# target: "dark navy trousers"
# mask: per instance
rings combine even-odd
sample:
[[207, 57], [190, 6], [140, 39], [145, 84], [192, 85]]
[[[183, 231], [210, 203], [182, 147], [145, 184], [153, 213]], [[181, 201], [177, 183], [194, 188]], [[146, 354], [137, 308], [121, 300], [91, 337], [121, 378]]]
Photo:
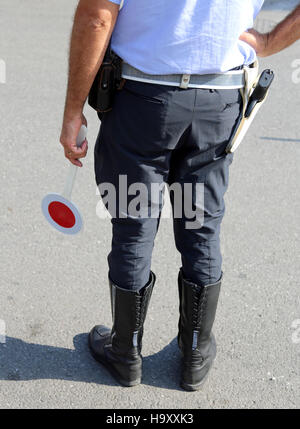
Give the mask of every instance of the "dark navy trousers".
[[183, 273], [186, 279], [201, 285], [217, 282], [221, 276], [220, 228], [225, 209], [223, 197], [228, 186], [229, 167], [232, 161], [233, 154], [226, 154], [225, 150], [241, 111], [242, 102], [239, 90], [235, 89], [214, 90], [210, 89], [183, 89], [175, 87], [138, 82], [127, 80], [122, 90], [117, 93], [112, 111], [103, 114], [99, 133], [95, 147], [95, 172], [97, 185], [110, 182], [116, 190], [117, 210], [112, 219], [113, 234], [111, 251], [108, 257], [109, 276], [114, 283], [120, 287], [132, 290], [139, 290], [148, 282], [151, 266], [151, 259], [154, 242], [159, 223], [159, 217], [120, 215], [120, 196], [124, 190], [119, 191], [120, 176], [126, 176], [127, 186], [136, 183], [143, 183], [149, 191], [149, 197], [145, 205], [151, 206], [151, 184], [174, 183], [184, 184], [191, 183], [195, 187], [198, 182], [204, 184], [204, 222], [197, 228], [187, 228], [185, 215], [173, 219], [176, 246], [181, 255]]

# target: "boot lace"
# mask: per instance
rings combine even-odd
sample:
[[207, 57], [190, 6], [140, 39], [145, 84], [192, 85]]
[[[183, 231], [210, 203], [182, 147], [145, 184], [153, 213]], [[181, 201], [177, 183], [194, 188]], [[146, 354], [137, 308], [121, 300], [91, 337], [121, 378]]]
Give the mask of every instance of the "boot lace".
[[143, 324], [145, 319], [145, 315], [147, 307], [148, 296], [150, 292], [150, 288], [149, 288], [145, 290], [143, 294], [138, 294], [136, 298], [135, 309], [136, 313], [136, 323], [135, 330], [139, 330]]
[[193, 328], [196, 330], [200, 330], [204, 314], [205, 309], [206, 297], [206, 288], [200, 288], [196, 286], [198, 285], [193, 285], [192, 287], [194, 296], [193, 297], [193, 305], [192, 318]]
[[136, 298], [135, 305], [135, 331], [137, 331], [140, 329], [142, 317], [141, 318], [142, 308], [142, 295], [138, 294]]

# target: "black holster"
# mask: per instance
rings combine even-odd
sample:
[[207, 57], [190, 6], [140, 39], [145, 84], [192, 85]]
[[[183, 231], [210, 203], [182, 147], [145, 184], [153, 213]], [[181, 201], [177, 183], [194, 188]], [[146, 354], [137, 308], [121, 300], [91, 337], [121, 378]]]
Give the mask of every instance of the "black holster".
[[99, 113], [109, 112], [112, 109], [114, 98], [116, 91], [121, 89], [124, 81], [122, 78], [122, 59], [111, 50], [111, 45], [109, 44], [101, 66], [96, 76], [90, 91], [88, 99], [89, 105]]

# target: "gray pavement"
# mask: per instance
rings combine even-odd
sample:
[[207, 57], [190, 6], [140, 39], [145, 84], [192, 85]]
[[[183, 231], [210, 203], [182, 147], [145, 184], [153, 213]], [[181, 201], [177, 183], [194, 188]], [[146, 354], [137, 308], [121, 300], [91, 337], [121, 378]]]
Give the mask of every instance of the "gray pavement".
[[263, 5], [263, 9], [266, 10], [282, 10], [291, 11], [293, 7], [296, 7], [299, 3], [299, 1], [297, 0], [265, 0]]
[[[1, 201], [0, 318], [6, 325], [6, 343], [0, 343], [0, 408], [295, 408], [300, 406], [300, 387], [299, 210], [299, 145], [300, 141], [299, 100], [300, 83], [292, 83], [293, 61], [300, 58], [299, 43], [280, 54], [261, 61], [261, 67], [272, 67], [277, 75], [269, 98], [243, 144], [236, 153], [231, 172], [231, 186], [226, 198], [227, 210], [222, 232], [225, 274], [215, 328], [218, 345], [218, 356], [208, 381], [201, 392], [186, 393], [178, 387], [179, 356], [175, 340], [178, 316], [178, 304], [176, 280], [180, 260], [175, 248], [170, 220], [162, 220], [153, 255], [153, 267], [158, 279], [146, 322], [143, 353], [145, 357], [143, 384], [131, 389], [120, 388], [111, 378], [89, 355], [86, 343], [88, 330], [97, 322], [111, 323], [106, 260], [111, 238], [110, 222], [96, 217], [97, 197], [93, 171], [93, 145], [98, 129], [97, 117], [89, 107], [85, 108], [89, 124], [90, 151], [78, 175], [73, 198], [83, 213], [85, 228], [80, 235], [73, 237], [61, 235], [50, 228], [41, 215], [40, 201], [47, 192], [61, 192], [68, 167], [58, 142], [66, 83], [68, 40], [76, 0], [32, 0], [0, 0], [0, 56], [7, 64], [7, 84], [0, 84]], [[260, 13], [259, 22], [277, 22], [288, 10], [274, 8]]]

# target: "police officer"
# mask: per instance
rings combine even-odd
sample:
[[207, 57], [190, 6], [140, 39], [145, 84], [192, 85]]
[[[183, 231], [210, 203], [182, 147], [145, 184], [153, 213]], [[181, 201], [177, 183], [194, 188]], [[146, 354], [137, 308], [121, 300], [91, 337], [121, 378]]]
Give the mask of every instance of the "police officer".
[[[95, 148], [95, 172], [97, 184], [111, 183], [116, 191], [118, 208], [112, 219], [113, 236], [111, 252], [108, 257], [113, 326], [111, 330], [101, 325], [94, 326], [89, 335], [89, 344], [92, 355], [109, 370], [122, 385], [131, 386], [140, 383], [142, 372], [141, 350], [144, 322], [156, 275], [151, 271], [151, 256], [162, 204], [159, 203], [158, 216], [134, 216], [123, 209], [121, 201], [131, 185], [143, 184], [150, 195], [144, 203], [147, 214], [152, 203], [151, 184], [179, 184], [184, 191], [184, 184], [192, 184], [192, 206], [197, 206], [196, 184], [204, 184], [203, 220], [197, 227], [187, 228], [187, 216], [174, 217], [174, 231], [176, 246], [181, 255], [182, 263], [178, 277], [180, 312], [178, 328], [178, 344], [183, 356], [182, 363], [181, 386], [187, 390], [198, 390], [206, 378], [216, 354], [216, 345], [212, 331], [222, 279], [219, 233], [224, 211], [224, 195], [228, 186], [228, 174], [233, 154], [227, 154], [225, 150], [241, 111], [242, 98], [239, 91], [243, 86], [243, 66], [254, 62], [257, 54], [264, 56], [277, 52], [295, 41], [299, 36], [299, 7], [270, 34], [260, 34], [251, 29], [255, 18], [262, 6], [263, 0], [198, 1], [194, 0], [80, 0], [77, 8], [71, 39], [69, 80], [61, 138], [66, 157], [75, 165], [82, 166], [80, 159], [87, 154], [87, 141], [80, 148], [76, 148], [76, 137], [81, 125], [87, 122], [82, 112], [88, 94], [112, 35], [112, 50], [123, 59], [124, 87], [116, 95], [112, 110], [102, 115], [101, 125]], [[120, 177], [126, 177], [127, 189], [120, 189]], [[129, 203], [134, 196], [127, 195]]]

